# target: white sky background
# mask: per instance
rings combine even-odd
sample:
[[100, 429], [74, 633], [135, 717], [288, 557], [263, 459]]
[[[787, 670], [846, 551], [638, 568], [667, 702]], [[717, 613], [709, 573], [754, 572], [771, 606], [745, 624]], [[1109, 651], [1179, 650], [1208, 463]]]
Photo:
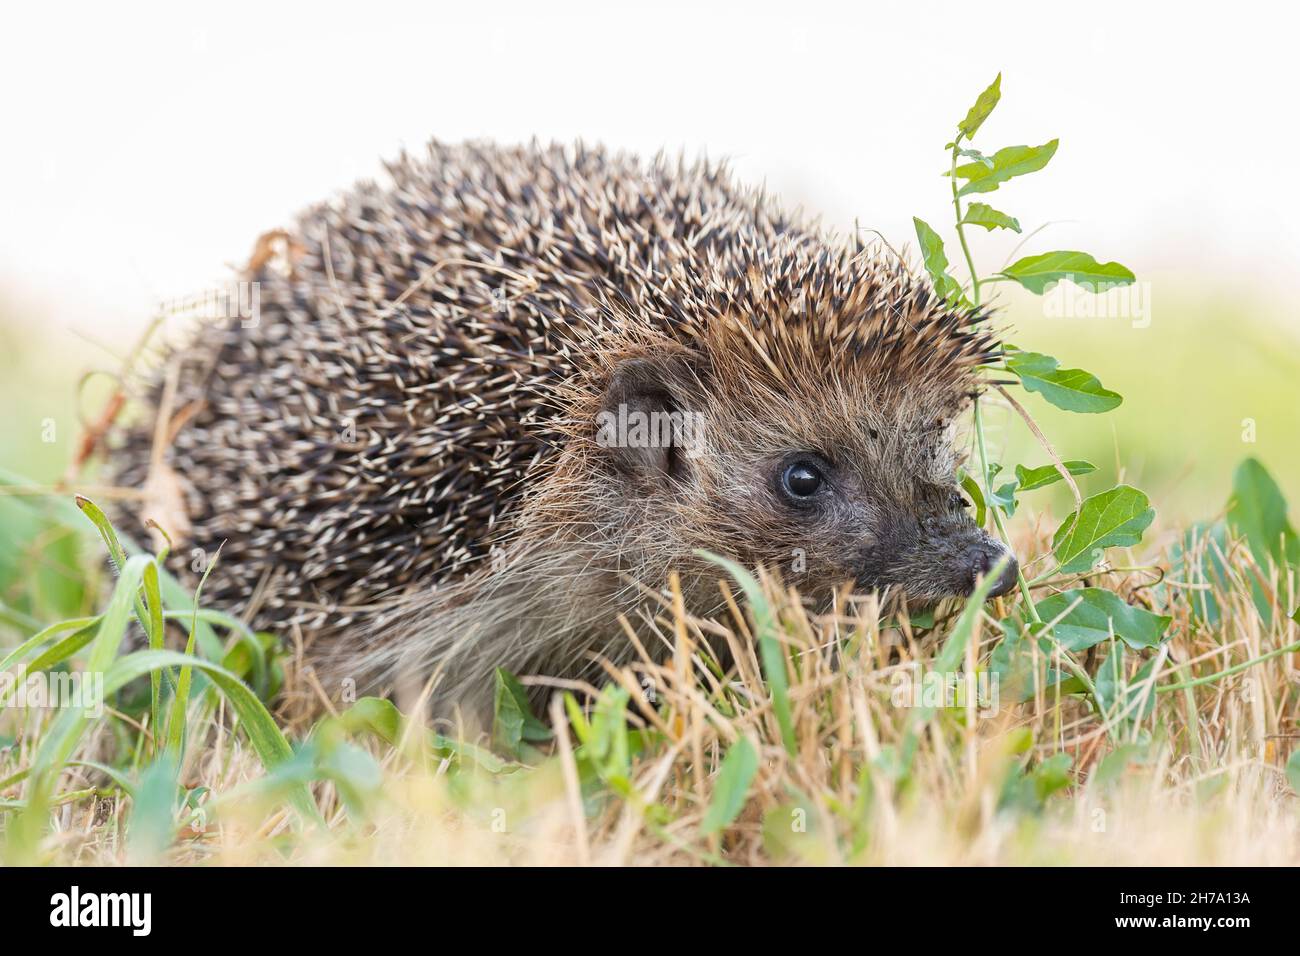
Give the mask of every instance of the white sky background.
[[257, 234], [284, 223], [299, 208], [379, 171], [379, 159], [429, 138], [584, 138], [647, 153], [666, 147], [731, 157], [738, 173], [846, 228], [857, 218], [898, 244], [913, 243], [912, 214], [948, 226], [943, 145], [980, 90], [1001, 70], [1004, 99], [975, 141], [983, 149], [1062, 138], [1048, 170], [1004, 187], [989, 200], [1030, 227], [1061, 219], [1032, 250], [1081, 249], [1146, 274], [1171, 273], [1282, 292], [1300, 264], [1296, 45], [1285, 5], [1092, 3], [1082, 15], [1044, 3], [684, 4], [517, 4], [494, 1], [477, 5], [215, 6], [209, 8], [7, 5], [0, 15], [0, 290], [12, 307], [4, 318], [31, 321], [43, 336], [71, 326], [91, 332], [143, 325], [160, 299], [189, 295], [223, 277], [225, 264], [245, 261]]

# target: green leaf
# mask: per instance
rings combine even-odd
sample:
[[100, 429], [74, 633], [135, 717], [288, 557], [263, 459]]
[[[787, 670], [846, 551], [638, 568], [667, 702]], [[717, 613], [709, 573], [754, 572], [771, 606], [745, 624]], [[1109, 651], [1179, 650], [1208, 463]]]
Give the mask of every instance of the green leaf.
[[[254, 633], [241, 622], [239, 628], [233, 631], [238, 640], [221, 658], [222, 665], [248, 682], [263, 700], [274, 700], [283, 682], [283, 669], [277, 659], [283, 651], [275, 634], [267, 632]], [[196, 616], [201, 620], [205, 616], [201, 609]]]
[[989, 503], [999, 508], [1010, 517], [1014, 515], [1017, 502], [1016, 496], [1017, 492], [1017, 483], [1012, 481], [990, 490]]
[[1042, 761], [1031, 773], [1035, 795], [1040, 804], [1054, 793], [1068, 786], [1071, 782], [1070, 770], [1073, 764], [1073, 755], [1064, 752], [1055, 754]]
[[403, 725], [403, 717], [393, 702], [385, 698], [371, 697], [362, 697], [339, 716], [341, 726], [349, 733], [364, 731], [371, 733], [391, 746], [396, 746], [401, 736]]
[[981, 163], [992, 170], [993, 162], [992, 158], [985, 155], [978, 150], [962, 148], [957, 150], [959, 156]]
[[960, 485], [970, 497], [976, 509], [975, 524], [979, 527], [984, 527], [987, 512], [987, 508], [983, 493], [978, 482], [969, 474], [962, 470], [960, 477]]
[[999, 73], [993, 82], [980, 95], [963, 120], [958, 124], [958, 128], [967, 139], [971, 139], [999, 102], [1001, 74]]
[[591, 755], [603, 780], [610, 783], [626, 785], [631, 766], [630, 761], [626, 708], [631, 696], [624, 687], [610, 685], [604, 688], [596, 702], [591, 723], [591, 738], [589, 744]]
[[493, 738], [493, 745], [517, 757], [524, 743], [545, 741], [551, 737], [551, 730], [532, 713], [525, 689], [515, 676], [502, 668], [497, 668], [495, 675], [495, 696]]
[[1017, 763], [1010, 764], [999, 798], [999, 806], [1004, 809], [1018, 809], [1024, 812], [1041, 812], [1046, 800], [1053, 794], [1070, 785], [1073, 757], [1067, 753], [1058, 753], [1041, 761], [1031, 769], [1022, 770]]
[[1280, 489], [1265, 467], [1255, 458], [1247, 458], [1239, 464], [1234, 474], [1233, 490], [1228, 503], [1227, 520], [1233, 530], [1245, 537], [1255, 560], [1266, 567], [1269, 559], [1280, 566], [1285, 564], [1300, 565], [1300, 541], [1288, 518], [1288, 505]]
[[929, 225], [919, 218], [914, 217], [914, 223], [926, 270], [932, 280], [936, 293], [948, 301], [969, 307], [959, 283], [947, 272], [948, 264], [942, 239]]
[[721, 764], [713, 794], [701, 825], [701, 834], [708, 835], [718, 832], [734, 821], [744, 806], [750, 785], [758, 768], [758, 753], [749, 739], [741, 735], [729, 750]]
[[957, 177], [968, 182], [958, 190], [958, 196], [995, 191], [1002, 183], [1015, 177], [1041, 170], [1051, 160], [1060, 142], [1055, 139], [1040, 146], [1028, 146], [1022, 145], [1003, 148], [992, 156], [993, 164], [992, 169], [980, 161], [959, 166], [954, 170]]
[[982, 226], [990, 231], [996, 228], [1009, 229], [1017, 233], [1022, 232], [1018, 220], [983, 203], [973, 202], [968, 208], [962, 220], [963, 224]]
[[1085, 289], [1095, 292], [1130, 284], [1135, 280], [1134, 274], [1124, 266], [1116, 262], [1099, 263], [1089, 254], [1076, 251], [1053, 251], [1020, 259], [997, 275], [1012, 279], [1033, 293], [1040, 295], [1057, 282], [1067, 280]]
[[365, 819], [367, 807], [381, 794], [383, 783], [383, 772], [381, 766], [370, 753], [360, 747], [345, 741], [338, 741], [322, 749], [317, 758], [316, 773], [320, 778], [333, 782], [349, 813], [355, 819]]
[[[1062, 480], [1062, 476], [1054, 465], [1049, 465], [1032, 468], [1017, 465], [1015, 471], [1021, 492], [1048, 486]], [[1071, 476], [1080, 476], [1095, 472], [1096, 466], [1084, 460], [1069, 460], [1062, 463]]]
[[1078, 514], [1072, 513], [1058, 528], [1053, 539], [1053, 549], [1063, 573], [1087, 572], [1099, 562], [1104, 548], [1133, 546], [1141, 540], [1142, 533], [1153, 521], [1155, 512], [1145, 494], [1132, 486], [1121, 485], [1084, 500]]
[[1028, 623], [1011, 616], [997, 622], [1005, 637], [998, 643], [989, 659], [989, 671], [998, 678], [1002, 693], [1018, 701], [1033, 699], [1038, 690], [1059, 688], [1063, 695], [1081, 693], [1084, 688], [1077, 678], [1062, 670], [1049, 666], [1056, 645], [1043, 636], [1044, 627], [1042, 623]]
[[1060, 369], [1056, 359], [1039, 353], [1017, 351], [1007, 355], [1007, 368], [1018, 376], [1027, 391], [1037, 393], [1054, 406], [1075, 413], [1100, 413], [1111, 410], [1122, 403], [1122, 398], [1118, 393], [1105, 389], [1096, 377], [1082, 369]]
[[989, 670], [996, 678], [1003, 689], [1017, 699], [1033, 696], [1032, 680], [1034, 675], [1029, 670], [1029, 656], [1026, 652], [1028, 643], [1022, 622], [1012, 616], [1000, 621], [1004, 636], [997, 644], [989, 658]]
[[565, 691], [564, 696], [564, 703], [568, 720], [580, 744], [584, 746], [590, 745], [593, 740], [592, 729], [576, 700], [571, 692]]
[[1135, 650], [1158, 646], [1172, 619], [1128, 604], [1112, 591], [1098, 588], [1082, 588], [1051, 595], [1037, 603], [1037, 610], [1044, 621], [1054, 620], [1073, 604], [1079, 602], [1055, 625], [1054, 632], [1057, 638], [1069, 651], [1081, 651], [1110, 639], [1112, 627], [1114, 634]]

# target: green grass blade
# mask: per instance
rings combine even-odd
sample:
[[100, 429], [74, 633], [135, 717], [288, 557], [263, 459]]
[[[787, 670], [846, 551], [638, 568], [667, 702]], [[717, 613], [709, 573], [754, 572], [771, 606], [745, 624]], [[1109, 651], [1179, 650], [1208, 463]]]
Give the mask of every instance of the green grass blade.
[[[961, 665], [984, 603], [1009, 559], [1004, 555], [990, 571], [984, 576], [968, 599], [950, 635], [932, 662], [932, 670], [945, 675], [955, 673]], [[911, 712], [906, 731], [899, 750], [901, 777], [906, 777], [910, 772], [922, 731], [933, 717], [937, 709], [934, 705], [916, 707]]]
[[[164, 629], [163, 608], [160, 594], [157, 562], [152, 562], [145, 570], [143, 579], [149, 613], [148, 643], [151, 649], [159, 650], [164, 648]], [[161, 726], [161, 692], [162, 674], [157, 671], [150, 673], [151, 729], [156, 741]]]
[[760, 657], [766, 679], [772, 694], [773, 707], [785, 749], [792, 755], [797, 752], [789, 694], [789, 683], [784, 646], [777, 638], [775, 617], [758, 581], [745, 569], [733, 561], [706, 551], [696, 551], [697, 554], [721, 566], [734, 578], [744, 593], [754, 619], [756, 638], [759, 644]]
[[[105, 693], [113, 693], [130, 681], [157, 668], [170, 667], [190, 668], [205, 674], [230, 702], [261, 762], [269, 771], [294, 756], [291, 746], [266, 708], [249, 687], [233, 674], [221, 666], [197, 657], [167, 650], [148, 650], [128, 654], [117, 661], [105, 675]], [[291, 802], [303, 815], [315, 821], [320, 819], [309, 790], [304, 785], [293, 793]]]
[[[192, 668], [187, 665], [181, 668], [176, 691], [171, 707], [168, 725], [167, 751], [169, 759], [179, 766], [182, 755], [186, 716], [192, 679]], [[217, 552], [207, 564], [194, 595], [195, 608], [191, 618], [191, 624], [187, 639], [185, 654], [191, 658], [194, 654], [195, 639], [198, 620], [198, 609], [202, 588], [220, 555], [220, 546]]]
[[[112, 561], [120, 574], [124, 569], [128, 560], [126, 554], [113, 526], [101, 509], [87, 498], [79, 495], [75, 498], [76, 504], [98, 529], [108, 549]], [[134, 596], [135, 611], [142, 628], [148, 633], [149, 629], [148, 612], [138, 591]]]
[[96, 616], [62, 621], [48, 626], [9, 652], [0, 662], [0, 670], [6, 670], [13, 664], [21, 660], [56, 635], [71, 630], [95, 629], [103, 616]]
[[706, 836], [718, 832], [734, 822], [744, 806], [750, 785], [758, 769], [758, 752], [747, 737], [741, 736], [729, 749], [720, 767], [714, 792], [701, 825], [701, 833]]

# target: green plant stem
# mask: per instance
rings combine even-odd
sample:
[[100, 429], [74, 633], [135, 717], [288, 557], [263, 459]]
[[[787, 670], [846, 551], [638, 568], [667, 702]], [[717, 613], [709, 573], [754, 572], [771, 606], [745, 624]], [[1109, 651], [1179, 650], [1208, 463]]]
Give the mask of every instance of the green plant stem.
[[1245, 670], [1255, 665], [1282, 655], [1288, 653], [1300, 651], [1300, 642], [1295, 642], [1221, 671], [1185, 682], [1162, 686], [1155, 688], [1157, 693], [1164, 693], [1191, 688], [1216, 681], [1220, 679]]
[[[971, 279], [971, 299], [974, 306], [980, 306], [980, 282], [963, 228], [963, 215], [955, 171], [962, 134], [958, 133], [952, 144], [950, 177], [955, 218], [955, 227]], [[992, 488], [989, 476], [988, 457], [979, 397], [974, 400], [974, 423], [981, 468], [981, 477], [986, 501], [992, 501]], [[1060, 659], [1071, 673], [1083, 684], [1095, 702], [1098, 698], [1093, 681], [1084, 669], [1077, 664], [1053, 636], [1048, 635], [1061, 651]], [[1032, 597], [1029, 584], [1022, 570], [1017, 567], [1017, 583], [1022, 599], [1032, 621], [1039, 624], [1043, 623]], [[989, 506], [998, 534], [1003, 543], [1010, 547], [1009, 539], [997, 504]]]
[[955, 170], [959, 153], [960, 143], [964, 134], [958, 133], [953, 142], [951, 156], [950, 180], [955, 217], [956, 230], [971, 280], [971, 297], [973, 305], [977, 307], [980, 305], [980, 283], [963, 227], [963, 216]]
[[1187, 733], [1190, 747], [1194, 760], [1198, 765], [1202, 760], [1202, 751], [1199, 733], [1199, 720], [1195, 694], [1191, 688], [1184, 688], [1184, 704], [1187, 711]]
[[[964, 232], [962, 221], [963, 216], [955, 172], [962, 134], [958, 133], [952, 145], [950, 178], [955, 219], [955, 227], [971, 279], [971, 295], [973, 304], [978, 307], [980, 303], [980, 282]], [[992, 488], [989, 476], [989, 465], [980, 403], [978, 397], [974, 400], [974, 422], [980, 459], [982, 484], [986, 501], [993, 502]], [[1028, 583], [1022, 570], [1017, 567], [1017, 580], [1020, 592], [1034, 622], [1042, 623], [1032, 598]], [[997, 504], [991, 504], [990, 508], [1000, 539], [1009, 546], [1009, 540]]]
[[[991, 500], [992, 492], [989, 476], [988, 457], [980, 403], [978, 396], [974, 402], [974, 420], [976, 436], [986, 500]], [[1017, 567], [1017, 583], [1023, 599], [1033, 621], [1041, 624], [1042, 619], [1031, 596], [1029, 584], [1022, 570]], [[998, 508], [995, 503], [988, 508], [992, 514], [1000, 539], [1009, 546], [1009, 539]]]
[[1138, 565], [1103, 568], [1093, 568], [1086, 572], [1081, 572], [1073, 575], [1060, 573], [1059, 567], [1036, 577], [1028, 582], [1031, 588], [1039, 587], [1059, 577], [1063, 582], [1076, 583], [1085, 578], [1100, 573], [1126, 573], [1156, 570], [1156, 565]]

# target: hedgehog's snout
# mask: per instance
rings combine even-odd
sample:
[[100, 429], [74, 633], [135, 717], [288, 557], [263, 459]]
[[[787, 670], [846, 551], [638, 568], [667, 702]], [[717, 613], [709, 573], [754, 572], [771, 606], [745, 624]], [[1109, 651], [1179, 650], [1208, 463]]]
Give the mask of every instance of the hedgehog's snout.
[[990, 592], [990, 596], [999, 596], [1010, 592], [1015, 586], [1018, 575], [1018, 563], [1014, 555], [998, 542], [991, 538], [973, 545], [966, 553], [965, 559], [973, 588], [980, 578], [990, 573], [1004, 556], [1008, 559]]
[[1005, 560], [989, 593], [990, 597], [1004, 595], [1016, 586], [1019, 570], [1018, 562], [1007, 546], [976, 526], [967, 516], [923, 520], [913, 526], [914, 534], [880, 539], [868, 553], [866, 573], [859, 582], [867, 587], [895, 586], [908, 595], [908, 600], [926, 607], [944, 598], [968, 596], [973, 593], [980, 579], [990, 574]]

